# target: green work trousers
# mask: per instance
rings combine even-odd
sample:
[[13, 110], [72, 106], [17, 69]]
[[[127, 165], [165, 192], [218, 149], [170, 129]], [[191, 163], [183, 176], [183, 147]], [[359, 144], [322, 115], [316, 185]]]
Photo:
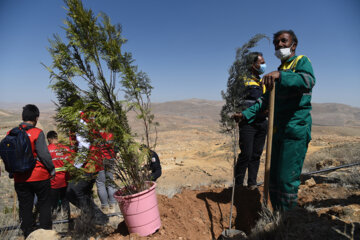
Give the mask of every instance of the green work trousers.
[[293, 124], [291, 122], [283, 126], [278, 126], [274, 128], [270, 176], [269, 190], [270, 198], [273, 208], [277, 210], [289, 210], [297, 205], [297, 198], [298, 188], [300, 184], [300, 177], [304, 160], [310, 140], [311, 123]]

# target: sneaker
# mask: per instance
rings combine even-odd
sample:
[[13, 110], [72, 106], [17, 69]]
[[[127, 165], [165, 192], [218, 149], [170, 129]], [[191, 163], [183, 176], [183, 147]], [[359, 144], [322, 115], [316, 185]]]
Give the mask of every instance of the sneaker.
[[107, 205], [105, 206], [101, 206], [101, 210], [104, 214], [108, 214], [109, 212], [109, 206]]

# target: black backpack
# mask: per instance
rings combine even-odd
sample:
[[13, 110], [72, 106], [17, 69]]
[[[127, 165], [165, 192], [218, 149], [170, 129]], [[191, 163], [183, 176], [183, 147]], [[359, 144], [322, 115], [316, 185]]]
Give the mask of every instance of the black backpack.
[[17, 127], [13, 128], [5, 138], [1, 141], [0, 146], [0, 155], [4, 162], [6, 171], [10, 173], [23, 173], [31, 170], [35, 167], [36, 161], [33, 155], [31, 145], [30, 139], [26, 131], [27, 130], [33, 128], [33, 126], [28, 126], [24, 128], [20, 125]]

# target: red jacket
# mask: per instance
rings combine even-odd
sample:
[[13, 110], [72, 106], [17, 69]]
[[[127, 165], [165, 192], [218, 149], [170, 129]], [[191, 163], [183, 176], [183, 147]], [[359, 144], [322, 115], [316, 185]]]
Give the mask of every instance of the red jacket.
[[[110, 159], [115, 158], [115, 153], [113, 149], [113, 134], [102, 131], [99, 131], [94, 129], [89, 132], [90, 138], [94, 141], [90, 145], [89, 150], [88, 161], [82, 166], [89, 172], [98, 172], [104, 170], [103, 163], [103, 159]], [[86, 113], [82, 112], [80, 114], [81, 119], [87, 124], [91, 124], [94, 119], [89, 119]], [[75, 138], [74, 139], [75, 134], [70, 133], [70, 143], [73, 145], [77, 145]]]
[[90, 155], [90, 161], [86, 163], [85, 168], [89, 169], [90, 170], [94, 165], [95, 167], [95, 172], [99, 171], [104, 170], [103, 164], [103, 160], [106, 159], [110, 159], [115, 158], [115, 153], [114, 153], [112, 141], [113, 141], [113, 135], [112, 133], [108, 133], [101, 131], [99, 132], [93, 131], [94, 137], [97, 138], [101, 138], [103, 139], [101, 141], [105, 140], [105, 144], [104, 142], [97, 144], [95, 143], [91, 144], [89, 151]]
[[[54, 167], [51, 161], [51, 157], [47, 149], [45, 140], [45, 136], [42, 130], [38, 128], [34, 127], [26, 131], [29, 137], [31, 144], [32, 151], [35, 159], [37, 159], [35, 167], [31, 171], [24, 173], [14, 173], [14, 180], [16, 183], [25, 182], [30, 182], [46, 180], [50, 178], [50, 172], [54, 171]], [[22, 126], [25, 127], [28, 125], [24, 123]], [[39, 157], [38, 151], [41, 153]]]
[[53, 163], [54, 164], [56, 173], [54, 178], [52, 179], [51, 180], [51, 188], [55, 189], [62, 188], [67, 186], [68, 174], [66, 171], [65, 166], [64, 168], [65, 161], [69, 161], [70, 152], [70, 148], [61, 144], [49, 144], [48, 147]]

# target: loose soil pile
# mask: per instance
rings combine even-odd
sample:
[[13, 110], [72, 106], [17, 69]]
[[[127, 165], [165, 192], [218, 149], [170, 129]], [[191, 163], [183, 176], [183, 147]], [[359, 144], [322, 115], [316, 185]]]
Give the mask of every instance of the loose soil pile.
[[[175, 195], [172, 199], [162, 195], [158, 195], [158, 201], [162, 224], [160, 230], [151, 236], [147, 237], [142, 237], [132, 234], [129, 236], [124, 223], [120, 223], [118, 229], [110, 236], [105, 239], [172, 239], [217, 239], [225, 228], [229, 228], [229, 222], [231, 202], [231, 188], [223, 189], [218, 188], [214, 189], [190, 190], [185, 190], [180, 194]], [[261, 205], [260, 201], [261, 197], [259, 190], [250, 190], [243, 188], [237, 188], [236, 191], [233, 212], [233, 219], [232, 224], [235, 228], [243, 231], [249, 233], [251, 229], [255, 224], [258, 217], [258, 213], [261, 209]]]
[[[255, 231], [263, 231], [261, 239], [349, 239], [344, 235], [353, 236], [356, 240], [360, 235], [360, 224], [356, 221], [360, 220], [360, 191], [350, 192], [347, 188], [336, 187], [332, 184], [318, 184], [313, 186], [301, 185], [299, 193], [299, 207], [285, 214], [280, 222], [276, 224], [268, 224], [259, 230], [259, 228]], [[200, 190], [185, 190], [180, 194], [176, 194], [172, 199], [162, 195], [158, 195], [158, 200], [162, 226], [157, 232], [150, 236], [144, 237], [128, 233], [124, 222], [120, 223], [117, 229], [108, 236], [106, 240], [125, 239], [139, 240], [148, 239], [157, 239], [161, 240], [176, 239], [217, 239], [221, 234], [223, 230], [229, 228], [229, 221], [231, 202], [231, 188], [204, 188]], [[237, 187], [235, 193], [232, 226], [236, 229], [244, 231], [248, 236], [260, 218], [262, 193], [263, 189], [250, 190]], [[317, 208], [316, 210], [304, 208], [310, 205]], [[347, 203], [351, 206], [346, 207]]]

